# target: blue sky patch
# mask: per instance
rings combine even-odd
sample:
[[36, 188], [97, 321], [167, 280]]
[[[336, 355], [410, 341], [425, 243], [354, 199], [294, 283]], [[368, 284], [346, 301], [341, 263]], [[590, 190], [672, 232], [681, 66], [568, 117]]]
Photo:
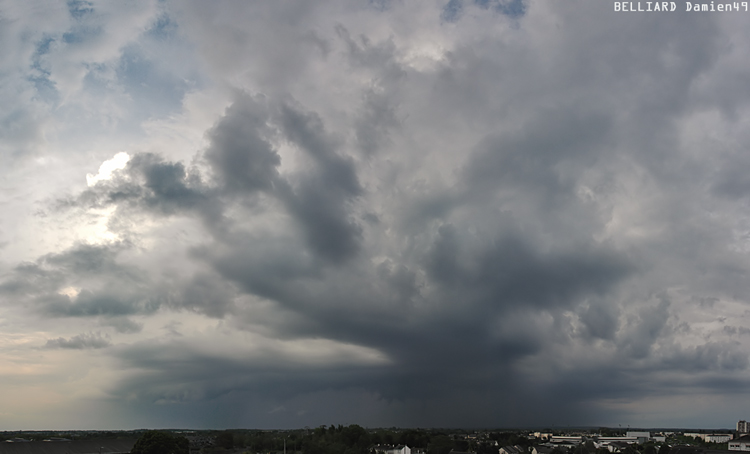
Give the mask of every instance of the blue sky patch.
[[[510, 17], [515, 18], [523, 16], [527, 10], [523, 0], [474, 0], [474, 4], [484, 9], [491, 10]], [[464, 8], [464, 0], [450, 0], [444, 7], [441, 14], [441, 20], [448, 22], [454, 22], [459, 20]]]
[[69, 12], [74, 19], [80, 19], [85, 16], [91, 14], [94, 10], [92, 2], [84, 0], [69, 0], [67, 4]]
[[170, 16], [166, 14], [161, 14], [146, 32], [147, 36], [158, 39], [166, 39], [174, 36], [178, 27], [177, 23], [172, 20]]

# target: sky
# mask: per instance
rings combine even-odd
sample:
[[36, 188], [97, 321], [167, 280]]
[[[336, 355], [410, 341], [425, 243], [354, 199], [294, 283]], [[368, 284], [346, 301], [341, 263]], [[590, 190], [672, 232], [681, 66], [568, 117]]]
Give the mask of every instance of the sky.
[[0, 4], [0, 377], [0, 429], [275, 428], [357, 424], [368, 427], [564, 427], [569, 426], [733, 428], [737, 420], [750, 418], [750, 81], [750, 11], [693, 12], [680, 0], [673, 11], [622, 12], [610, 0], [391, 0], [249, 1], [153, 0], [104, 1], [2, 0]]

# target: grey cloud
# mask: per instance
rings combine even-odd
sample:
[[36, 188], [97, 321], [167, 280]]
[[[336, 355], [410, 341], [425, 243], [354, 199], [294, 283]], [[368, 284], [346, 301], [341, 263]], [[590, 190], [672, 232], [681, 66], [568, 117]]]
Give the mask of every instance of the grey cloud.
[[401, 122], [397, 114], [397, 107], [394, 103], [386, 94], [378, 92], [374, 90], [368, 90], [364, 95], [355, 125], [355, 134], [357, 142], [367, 156], [371, 156], [382, 148], [390, 144], [390, 134], [392, 130], [396, 130], [400, 128]]
[[340, 263], [356, 254], [359, 249], [362, 230], [348, 211], [349, 204], [363, 191], [358, 179], [353, 160], [336, 152], [337, 141], [327, 134], [319, 117], [313, 113], [305, 113], [285, 103], [281, 108], [280, 122], [287, 137], [307, 153], [317, 165], [317, 171], [299, 174], [293, 187], [286, 186], [280, 187], [279, 195], [296, 218], [307, 236], [309, 246], [322, 257], [335, 263]]
[[317, 165], [320, 175], [329, 191], [340, 191], [344, 194], [350, 196], [359, 195], [362, 191], [356, 172], [356, 168], [352, 159], [337, 152], [338, 145], [337, 140], [329, 135], [326, 131], [323, 123], [319, 116], [311, 112], [305, 112], [295, 106], [286, 103], [281, 106], [280, 124], [287, 138], [296, 144], [308, 154]]
[[35, 153], [40, 145], [43, 141], [43, 128], [38, 113], [22, 108], [16, 108], [4, 114], [0, 119], [0, 150], [6, 156], [22, 157]]
[[323, 179], [303, 181], [295, 196], [287, 191], [283, 197], [289, 209], [296, 217], [305, 233], [309, 247], [323, 258], [335, 263], [341, 263], [355, 255], [360, 249], [359, 245], [362, 235], [362, 229], [347, 211], [346, 200], [327, 189]]
[[[742, 42], [744, 28], [732, 28], [730, 16], [642, 15], [612, 14], [611, 5], [467, 0], [439, 4], [384, 2], [353, 6], [246, 2], [158, 4], [174, 22], [163, 43], [188, 38], [207, 76], [182, 103], [182, 81], [171, 99], [143, 100], [146, 89], [119, 86], [155, 76], [146, 66], [127, 66], [110, 81], [105, 68], [95, 69], [81, 90], [109, 81], [124, 93], [139, 94], [122, 110], [164, 112], [182, 105], [181, 114], [140, 125], [156, 143], [166, 143], [160, 128], [187, 127], [206, 119], [195, 105], [228, 106], [206, 133], [207, 148], [134, 154], [125, 168], [63, 203], [67, 216], [85, 216], [88, 209], [116, 207], [108, 228], [130, 240], [117, 246], [77, 246], [9, 268], [0, 285], [4, 305], [28, 306], [36, 317], [81, 317], [136, 340], [130, 345], [110, 345], [101, 352], [116, 357], [123, 373], [109, 389], [111, 402], [171, 421], [184, 417], [199, 426], [216, 425], [215, 408], [222, 407], [228, 426], [240, 426], [257, 409], [314, 407], [327, 397], [346, 408], [361, 399], [384, 411], [375, 424], [499, 424], [590, 423], [631, 414], [616, 405], [659, 395], [671, 397], [687, 390], [710, 393], [739, 392], [748, 363], [744, 323], [747, 222], [742, 219], [748, 192], [740, 129], [746, 93], [716, 95], [723, 74], [735, 89], [745, 72], [744, 55], [722, 48], [723, 42]], [[369, 347], [383, 353], [391, 362], [374, 366], [357, 363], [324, 367], [267, 356], [237, 359], [190, 344], [193, 320], [204, 317], [227, 332], [239, 330], [283, 340], [316, 338]], [[104, 340], [90, 334], [49, 340], [48, 348], [93, 348]], [[29, 144], [39, 139], [32, 114], [23, 114], [13, 140]], [[163, 311], [176, 319], [163, 330], [143, 319]], [[138, 63], [134, 46], [115, 61]], [[138, 149], [159, 150], [150, 142], [127, 138]], [[705, 324], [700, 311], [727, 312]], [[172, 84], [166, 77], [149, 81], [145, 88]], [[71, 5], [71, 15], [87, 16], [86, 6]], [[728, 126], [713, 138], [713, 122]], [[280, 425], [301, 425], [278, 416]], [[92, 39], [83, 32], [67, 38]]]
[[[516, 189], [525, 188], [520, 195], [540, 195], [542, 204], [556, 202], [570, 195], [581, 169], [593, 164], [604, 154], [611, 123], [609, 115], [602, 112], [583, 112], [579, 109], [560, 109], [553, 111], [544, 111], [537, 113], [518, 132], [486, 138], [472, 155], [465, 170], [465, 183], [479, 191], [495, 190], [508, 187]], [[573, 172], [567, 169], [573, 165]]]
[[[16, 300], [32, 302], [38, 312], [53, 317], [105, 317], [130, 315], [138, 313], [152, 313], [161, 305], [160, 295], [153, 293], [149, 280], [141, 269], [119, 263], [116, 256], [128, 246], [121, 243], [107, 246], [99, 246], [79, 244], [61, 253], [44, 255], [35, 262], [18, 266], [0, 286], [0, 290], [14, 296]], [[77, 288], [74, 297], [69, 294], [72, 288]]]
[[10, 277], [0, 285], [0, 289], [7, 293], [18, 295], [29, 295], [56, 291], [70, 283], [69, 278], [73, 276], [98, 276], [110, 274], [114, 272], [121, 273], [122, 278], [139, 279], [135, 270], [121, 267], [115, 263], [114, 258], [119, 245], [112, 249], [105, 246], [95, 246], [80, 244], [64, 252], [57, 254], [48, 254], [40, 258], [35, 262], [22, 264], [16, 267]]
[[240, 93], [222, 117], [208, 134], [211, 144], [204, 154], [212, 169], [220, 179], [220, 183], [229, 190], [247, 192], [272, 189], [274, 180], [278, 178], [277, 168], [281, 162], [280, 157], [268, 140], [270, 133], [268, 125], [269, 114], [261, 99], [254, 99], [246, 94]]
[[165, 214], [169, 214], [178, 210], [183, 210], [193, 208], [204, 202], [205, 197], [200, 190], [202, 183], [199, 176], [195, 173], [188, 173], [181, 163], [168, 163], [163, 161], [158, 157], [152, 154], [141, 154], [133, 157], [128, 164], [128, 170], [132, 173], [139, 173], [144, 179], [143, 185], [148, 191], [144, 198], [144, 202], [150, 209], [157, 209]]
[[61, 317], [125, 316], [140, 313], [154, 313], [162, 303], [157, 297], [151, 297], [121, 289], [115, 292], [106, 289], [91, 291], [84, 289], [73, 299], [65, 295], [47, 295], [37, 298], [37, 302], [42, 305], [44, 312], [50, 316]]
[[730, 335], [749, 335], [750, 333], [750, 328], [743, 327], [739, 327], [727, 325], [723, 327], [723, 332], [724, 332]]
[[99, 332], [95, 333], [81, 334], [68, 339], [62, 338], [52, 339], [48, 340], [44, 348], [53, 349], [57, 348], [64, 349], [98, 349], [105, 348], [111, 345], [111, 342], [108, 336], [103, 336]]
[[165, 161], [162, 157], [152, 153], [138, 153], [131, 158], [124, 169], [117, 171], [112, 179], [100, 181], [74, 199], [63, 199], [58, 202], [61, 207], [78, 206], [93, 208], [114, 205], [125, 208], [136, 208], [165, 215], [170, 215], [181, 212], [201, 211], [207, 216], [219, 216], [220, 212], [215, 203], [210, 204], [206, 188], [197, 172], [187, 170], [182, 163]]
[[591, 299], [586, 306], [580, 308], [580, 318], [584, 325], [589, 335], [596, 338], [607, 340], [613, 340], [619, 327], [617, 308], [612, 305], [610, 301], [604, 301]]
[[678, 369], [693, 371], [710, 370], [732, 371], [735, 370], [746, 370], [750, 364], [747, 351], [746, 353], [738, 342], [708, 342], [702, 345], [680, 349], [672, 355], [666, 361], [671, 370]]
[[137, 333], [141, 332], [143, 328], [143, 324], [137, 323], [130, 319], [126, 317], [121, 317], [116, 316], [112, 317], [108, 317], [102, 320], [102, 325], [107, 326], [113, 327], [118, 333], [129, 334]]
[[627, 258], [604, 247], [581, 245], [572, 251], [562, 247], [560, 252], [544, 254], [539, 253], [521, 236], [503, 234], [477, 251], [462, 245], [456, 232], [448, 226], [442, 226], [427, 259], [428, 269], [436, 281], [456, 292], [491, 305], [529, 305], [542, 307], [573, 304], [579, 296], [603, 294], [631, 273], [633, 269]]
[[166, 343], [141, 342], [130, 346], [117, 347], [115, 357], [128, 367], [143, 371], [130, 377], [124, 377], [111, 387], [110, 392], [115, 396], [126, 396], [150, 403], [176, 403], [218, 399], [228, 394], [247, 393], [285, 398], [328, 388], [340, 388], [365, 384], [379, 375], [377, 366], [324, 365], [312, 366], [298, 365], [271, 352], [262, 352], [261, 357], [250, 361], [244, 359], [202, 354], [194, 347], [179, 339]]
[[384, 84], [389, 84], [406, 76], [407, 72], [396, 59], [396, 47], [392, 39], [386, 40], [379, 43], [373, 44], [367, 36], [361, 35], [356, 39], [352, 38], [348, 29], [338, 23], [335, 29], [337, 34], [344, 42], [346, 46], [350, 64], [355, 68], [360, 69], [360, 68], [372, 70], [377, 74], [373, 79], [379, 83]]
[[745, 170], [747, 167], [747, 160], [742, 156], [731, 156], [727, 161], [718, 171], [713, 179], [712, 188], [714, 193], [719, 196], [731, 199], [744, 199], [750, 196], [750, 178]]
[[194, 276], [188, 283], [182, 286], [181, 293], [175, 302], [175, 306], [179, 308], [188, 308], [205, 314], [212, 317], [221, 318], [234, 307], [232, 300], [235, 292], [225, 283], [215, 276], [206, 273]]
[[0, 292], [7, 295], [20, 296], [32, 293], [38, 291], [50, 291], [59, 287], [64, 283], [64, 276], [60, 272], [42, 269], [38, 264], [30, 263], [25, 263], [15, 267], [12, 277], [3, 281], [0, 285]]
[[247, 292], [277, 301], [287, 301], [286, 296], [296, 282], [313, 277], [318, 274], [312, 260], [304, 254], [300, 254], [300, 244], [290, 239], [260, 238], [249, 241], [236, 242], [230, 251], [222, 251], [206, 249], [195, 251], [195, 255], [209, 261], [221, 276], [240, 285]]
[[648, 356], [655, 341], [662, 335], [664, 330], [667, 329], [667, 324], [670, 314], [668, 310], [670, 305], [670, 301], [662, 297], [661, 300], [655, 305], [642, 308], [637, 315], [630, 319], [627, 326], [623, 328], [622, 338], [620, 346], [626, 353], [634, 358], [644, 358]]

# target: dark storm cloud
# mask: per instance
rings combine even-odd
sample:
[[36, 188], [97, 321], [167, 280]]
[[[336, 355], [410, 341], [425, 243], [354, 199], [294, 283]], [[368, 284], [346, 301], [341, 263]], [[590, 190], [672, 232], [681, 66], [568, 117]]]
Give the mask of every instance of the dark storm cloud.
[[348, 211], [349, 204], [363, 192], [352, 159], [337, 152], [338, 142], [327, 133], [321, 120], [316, 114], [302, 111], [288, 104], [282, 104], [279, 121], [286, 138], [306, 152], [315, 165], [314, 170], [291, 177], [293, 187], [284, 186], [279, 188], [279, 195], [304, 231], [308, 240], [309, 247], [322, 257], [335, 263], [339, 263], [353, 256], [358, 251], [362, 230]]
[[428, 255], [426, 269], [436, 281], [465, 299], [475, 299], [483, 304], [504, 306], [527, 305], [542, 307], [574, 304], [580, 296], [589, 294], [600, 295], [606, 293], [612, 286], [632, 272], [633, 268], [626, 258], [604, 247], [586, 246], [555, 254], [540, 254], [521, 236], [510, 235], [493, 240], [491, 244], [485, 244], [475, 250], [468, 249], [460, 244], [456, 230], [450, 225], [442, 225]]
[[629, 321], [628, 326], [625, 327], [627, 334], [620, 342], [619, 346], [626, 352], [626, 354], [637, 359], [647, 357], [654, 342], [662, 335], [662, 331], [666, 328], [666, 324], [669, 317], [669, 310], [670, 302], [665, 299], [661, 299], [657, 305], [653, 307], [647, 307], [643, 309], [634, 317]]
[[[145, 341], [131, 345], [115, 346], [113, 350], [115, 356], [123, 365], [142, 372], [118, 379], [108, 390], [114, 398], [129, 398], [143, 404], [177, 404], [204, 405], [208, 402], [216, 402], [228, 396], [242, 396], [243, 401], [254, 398], [277, 400], [318, 391], [322, 389], [343, 389], [367, 386], [383, 374], [376, 364], [363, 363], [345, 350], [338, 350], [329, 358], [319, 362], [317, 358], [289, 357], [282, 347], [272, 344], [263, 345], [260, 349], [240, 353], [236, 345], [226, 345], [221, 353], [207, 350], [194, 342], [182, 337], [171, 340], [158, 342]], [[227, 411], [233, 412], [234, 408], [227, 407]]]
[[280, 124], [287, 139], [294, 143], [307, 153], [315, 163], [322, 179], [326, 181], [332, 191], [340, 191], [343, 195], [354, 196], [359, 195], [362, 190], [357, 177], [354, 163], [350, 157], [339, 154], [336, 149], [338, 145], [336, 139], [330, 136], [326, 131], [323, 123], [319, 116], [311, 112], [305, 112], [300, 109], [284, 103], [281, 108]]
[[587, 334], [593, 338], [597, 338], [607, 340], [613, 340], [618, 328], [618, 309], [606, 301], [592, 299], [584, 306], [583, 304], [579, 309], [579, 316], [586, 329]]
[[[724, 35], [720, 16], [615, 14], [601, 2], [450, 1], [439, 4], [380, 2], [343, 7], [337, 4], [238, 3], [159, 5], [158, 17], [169, 18], [167, 42], [189, 36], [213, 91], [178, 81], [165, 98], [143, 96], [175, 79], [137, 46], [115, 46], [113, 80], [143, 110], [161, 115], [181, 105], [181, 114], [139, 125], [156, 139], [131, 151], [127, 165], [63, 201], [52, 215], [105, 220], [110, 233], [126, 240], [97, 246], [73, 246], [9, 268], [0, 285], [7, 308], [30, 307], [36, 316], [98, 324], [103, 334], [45, 333], [39, 342], [50, 356], [64, 349], [93, 349], [115, 358], [119, 376], [106, 390], [112, 401], [173, 422], [191, 411], [197, 426], [215, 426], [217, 408], [232, 417], [223, 424], [241, 427], [245, 421], [300, 426], [316, 420], [290, 417], [326, 407], [327, 414], [341, 419], [364, 401], [381, 412], [372, 425], [520, 425], [596, 423], [624, 415], [647, 398], [739, 390], [749, 367], [745, 321], [748, 226], [743, 214], [749, 191], [741, 128], [747, 90], [715, 97], [724, 75], [733, 90], [747, 71], [725, 43], [742, 42], [741, 28]], [[0, 126], [28, 145], [40, 138], [27, 108]], [[173, 137], [195, 134], [195, 124], [206, 130], [204, 143], [185, 151], [169, 144]], [[67, 46], [81, 50], [95, 35], [73, 25]], [[70, 3], [76, 22], [94, 19], [86, 4]], [[81, 90], [109, 79], [103, 65]], [[153, 18], [138, 28], [156, 43]], [[715, 137], [694, 138], [716, 126]]]
[[[536, 113], [519, 131], [485, 139], [471, 156], [465, 170], [465, 181], [477, 191], [500, 190], [506, 185], [516, 191], [521, 188], [526, 188], [519, 196], [539, 194], [542, 198], [541, 203], [552, 202], [557, 198], [569, 196], [582, 169], [592, 165], [606, 152], [605, 145], [612, 145], [609, 136], [611, 125], [610, 115], [603, 112], [587, 112], [571, 107]], [[572, 172], [566, 167], [573, 166]]]
[[208, 134], [211, 144], [204, 156], [219, 179], [220, 184], [230, 191], [246, 193], [261, 190], [271, 190], [274, 182], [278, 177], [277, 167], [280, 163], [280, 157], [267, 138], [270, 134], [268, 122], [269, 112], [262, 99], [254, 99], [245, 94], [239, 94], [223, 116]]
[[[203, 199], [219, 205], [233, 199], [243, 203], [260, 194], [276, 199], [301, 229], [301, 238], [226, 229], [216, 239], [229, 247], [198, 247], [191, 256], [210, 264], [217, 274], [198, 275], [185, 284], [173, 304], [215, 317], [239, 314], [245, 309], [233, 302], [234, 294], [217, 276], [232, 282], [243, 292], [272, 301], [299, 317], [300, 322], [274, 325], [283, 337], [319, 336], [376, 348], [395, 362], [372, 369], [366, 379], [352, 369], [300, 372], [292, 383], [278, 388], [278, 399], [287, 399], [324, 388], [343, 389], [357, 385], [389, 399], [431, 399], [468, 389], [490, 391], [500, 382], [515, 387], [514, 363], [541, 352], [547, 340], [535, 334], [534, 310], [548, 310], [554, 314], [573, 309], [581, 301], [602, 296], [632, 274], [633, 266], [625, 256], [605, 245], [575, 243], [542, 252], [516, 226], [520, 215], [507, 212], [508, 222], [495, 225], [489, 236], [477, 242], [464, 224], [442, 223], [431, 241], [415, 249], [418, 262], [384, 262], [373, 268], [356, 255], [366, 250], [364, 230], [351, 219], [353, 211], [366, 195], [357, 175], [355, 162], [343, 153], [341, 141], [325, 129], [322, 118], [298, 105], [261, 100], [241, 94], [208, 134], [211, 143], [204, 156], [214, 179], [209, 187], [196, 169], [192, 186], [182, 165], [138, 154], [123, 172], [131, 178], [102, 183], [107, 190], [106, 199], [161, 215], [172, 212], [190, 213]], [[606, 118], [551, 112], [535, 117], [516, 135], [488, 139], [468, 158], [462, 184], [445, 192], [448, 208], [412, 211], [410, 224], [424, 226], [431, 220], [450, 218], [451, 208], [467, 202], [481, 208], [492, 191], [528, 187], [518, 196], [569, 201], [574, 182], [563, 179], [568, 163], [573, 168], [590, 163], [608, 128]], [[153, 371], [120, 383], [114, 393], [135, 394], [151, 400], [211, 399], [238, 390], [270, 392], [279, 379], [274, 373], [267, 377], [253, 364], [247, 366], [197, 355], [188, 348], [182, 354], [192, 360], [166, 369], [163, 360], [151, 363]], [[272, 142], [280, 138], [297, 147], [310, 164], [295, 172], [279, 173], [280, 158]], [[585, 314], [593, 335], [609, 340], [618, 326], [609, 313], [591, 306]], [[150, 346], [122, 358], [145, 368]], [[335, 263], [351, 260], [351, 266], [323, 271], [317, 266], [316, 257]], [[498, 321], [507, 317], [518, 319], [516, 328]], [[228, 381], [211, 379], [219, 370]], [[577, 134], [593, 124], [595, 133]], [[184, 383], [184, 387], [169, 388], [168, 383]]]
[[235, 292], [215, 276], [207, 273], [202, 273], [192, 277], [190, 281], [182, 286], [181, 290], [181, 294], [174, 298], [172, 302], [177, 307], [187, 308], [211, 317], [221, 318], [225, 316], [227, 312], [231, 312], [233, 305], [233, 299]]
[[[337, 263], [357, 253], [361, 230], [348, 211], [350, 202], [363, 192], [352, 160], [338, 152], [339, 141], [325, 131], [322, 121], [316, 114], [304, 111], [287, 103], [280, 103], [278, 109], [271, 110], [262, 100], [240, 93], [234, 103], [209, 133], [211, 144], [204, 155], [218, 179], [217, 185], [242, 200], [256, 192], [261, 191], [281, 201], [305, 233], [309, 248], [327, 260]], [[270, 141], [274, 136], [272, 126], [278, 127], [284, 139], [299, 147], [313, 164], [310, 168], [288, 175], [279, 175], [280, 157]]]

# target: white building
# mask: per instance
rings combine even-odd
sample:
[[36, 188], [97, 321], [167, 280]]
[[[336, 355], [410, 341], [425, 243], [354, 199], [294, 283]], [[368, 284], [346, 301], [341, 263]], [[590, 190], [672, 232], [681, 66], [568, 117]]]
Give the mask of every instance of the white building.
[[390, 448], [383, 451], [386, 454], [411, 454], [411, 450], [408, 446], [404, 445], [399, 445], [395, 447], [390, 447]]
[[703, 438], [706, 442], [717, 443], [724, 443], [729, 441], [733, 438], [731, 434], [706, 434]]
[[552, 443], [567, 443], [573, 445], [577, 445], [583, 443], [583, 437], [579, 436], [551, 436], [548, 440]]
[[746, 435], [733, 440], [728, 442], [728, 449], [734, 451], [750, 451], [750, 436]]
[[698, 438], [706, 442], [715, 443], [724, 443], [730, 441], [733, 437], [729, 434], [713, 434], [691, 433], [684, 433], [684, 435], [689, 437]]
[[740, 420], [737, 424], [737, 432], [740, 434], [745, 434], [750, 433], [750, 423], [744, 420]]
[[636, 438], [637, 442], [640, 444], [642, 444], [648, 441], [651, 437], [650, 432], [633, 431], [633, 432], [628, 431], [627, 433], [626, 431], [626, 437], [632, 438]]
[[552, 433], [548, 432], [535, 432], [529, 435], [532, 436], [538, 439], [543, 440], [549, 440], [553, 435]]

